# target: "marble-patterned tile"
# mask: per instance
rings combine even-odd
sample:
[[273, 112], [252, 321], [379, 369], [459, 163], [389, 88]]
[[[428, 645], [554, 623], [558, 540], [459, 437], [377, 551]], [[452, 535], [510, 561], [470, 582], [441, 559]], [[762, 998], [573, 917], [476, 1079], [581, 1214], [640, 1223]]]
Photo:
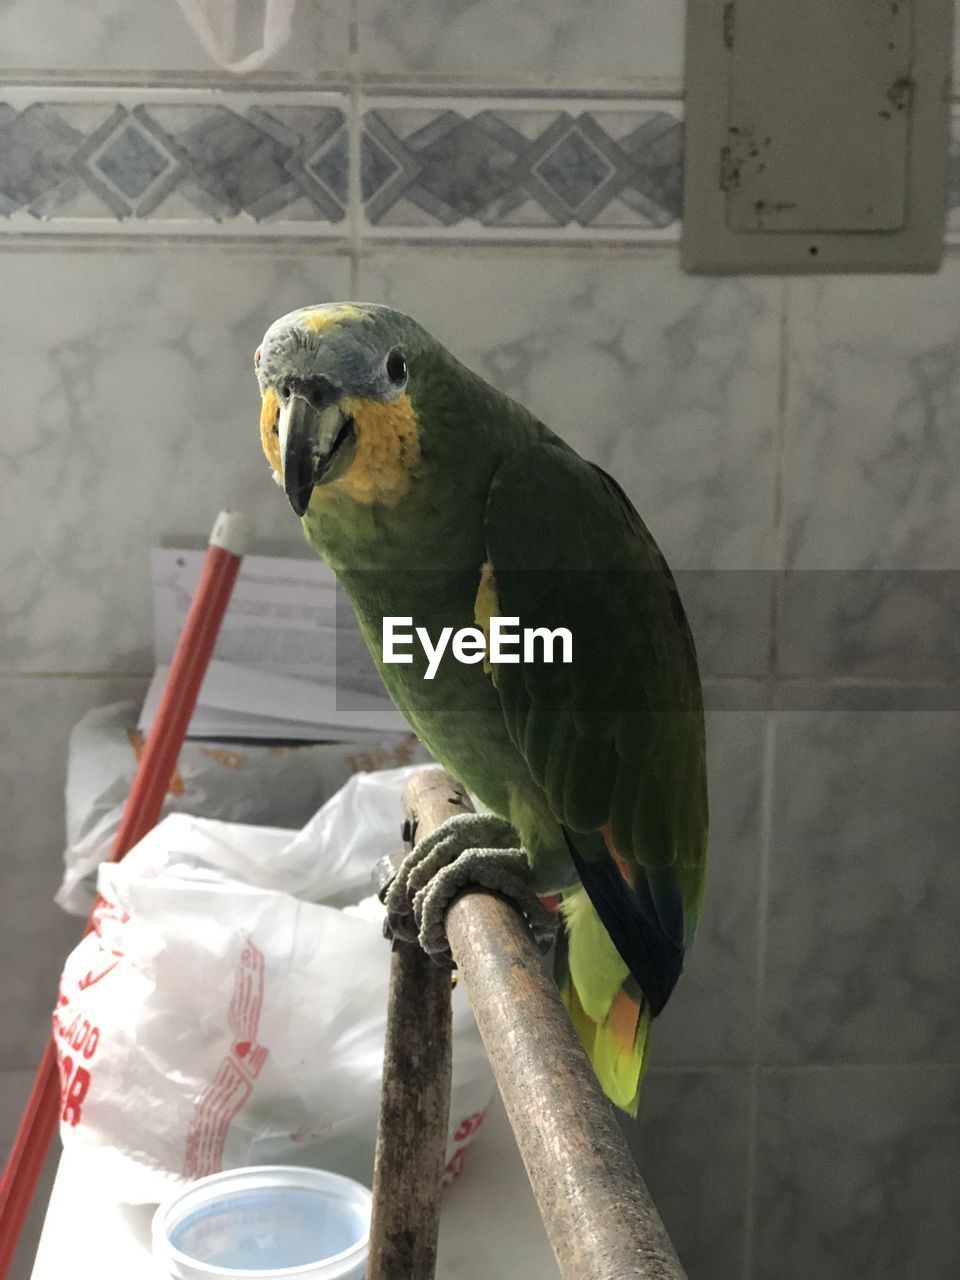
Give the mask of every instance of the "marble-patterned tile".
[[956, 1069], [858, 1068], [764, 1074], [761, 1080], [753, 1275], [760, 1280], [849, 1280], [853, 1277], [888, 1280], [954, 1280], [960, 1272], [960, 1220], [956, 1212], [957, 1175], [960, 1164], [960, 1073]]
[[675, 578], [695, 637], [700, 671], [713, 678], [759, 677], [769, 675], [771, 654], [772, 598], [776, 581], [772, 571], [764, 569], [738, 569], [721, 567], [706, 569], [675, 569]]
[[[5, 70], [69, 71], [87, 73], [148, 69], [175, 72], [215, 72], [219, 69], [192, 31], [179, 4], [144, 4], [134, 0], [92, 0], [80, 5], [64, 5], [55, 0], [7, 0], [0, 8], [0, 65]], [[331, 73], [343, 77], [348, 59], [349, 0], [325, 0], [321, 3], [300, 3], [295, 6], [290, 39], [263, 66], [263, 72]], [[263, 5], [239, 5], [235, 44], [225, 47], [227, 56], [234, 59], [263, 47]], [[202, 7], [192, 0], [191, 9]]]
[[[59, 1140], [55, 1137], [37, 1187], [7, 1280], [29, 1280], [33, 1269], [33, 1261], [43, 1224], [61, 1149]], [[33, 1072], [25, 1070], [0, 1070], [0, 1169], [4, 1166], [33, 1082]]]
[[0, 233], [216, 234], [301, 235], [343, 238], [349, 190], [346, 97], [337, 93], [255, 94], [214, 90], [56, 90], [22, 85], [6, 91], [0, 107]]
[[615, 84], [679, 91], [682, 85], [684, 5], [660, 0], [609, 0], [600, 11], [572, 0], [530, 0], [520, 7], [505, 0], [457, 0], [454, 4], [433, 0], [385, 5], [372, 0], [360, 0], [359, 46], [361, 65], [367, 73], [390, 76], [424, 74], [434, 77], [464, 77], [485, 85], [540, 84], [591, 86]]
[[710, 808], [710, 841], [707, 888], [701, 922], [682, 977], [668, 1004], [652, 1027], [649, 1058], [650, 1069], [750, 1062], [754, 1052], [756, 1009], [758, 902], [761, 833], [760, 810], [763, 776], [765, 713], [752, 711], [716, 711], [707, 714], [707, 732]]
[[25, 671], [144, 671], [152, 666], [149, 548], [163, 541], [205, 540], [218, 511], [231, 506], [246, 512], [254, 522], [254, 549], [306, 554], [296, 519], [270, 476], [259, 445], [259, 401], [251, 357], [270, 321], [306, 302], [345, 297], [350, 291], [347, 259], [316, 254], [306, 259], [269, 255], [253, 248], [214, 252], [183, 248], [140, 254], [29, 253], [6, 256], [0, 314], [8, 369], [17, 371], [5, 384], [5, 413], [16, 426], [0, 445], [0, 487], [5, 495], [0, 526], [0, 596], [4, 621], [0, 638], [0, 669]]
[[960, 629], [955, 625], [960, 612], [960, 569], [896, 569], [854, 568], [850, 569], [794, 569], [784, 574], [778, 632], [777, 665], [779, 674], [824, 679], [897, 679], [917, 682], [936, 680], [960, 682]]
[[623, 485], [676, 570], [712, 570], [716, 574], [694, 574], [684, 587], [704, 670], [732, 676], [766, 671], [771, 575], [758, 573], [745, 591], [741, 573], [728, 574], [735, 591], [722, 582], [728, 572], [772, 567], [773, 547], [774, 454], [777, 390], [779, 285], [774, 282], [706, 280], [683, 275], [672, 258], [635, 251], [629, 254], [525, 253], [493, 249], [470, 253], [437, 247], [365, 254], [360, 260], [360, 295], [410, 312], [470, 366], [532, 410], [587, 457], [608, 469]]
[[956, 429], [960, 400], [960, 320], [955, 303], [960, 280], [960, 259], [948, 256], [939, 274], [926, 276], [848, 277], [790, 282], [788, 289], [789, 376], [784, 465], [784, 505], [789, 569], [905, 569], [960, 569], [960, 489], [955, 482], [960, 466], [960, 436]]
[[689, 1280], [741, 1280], [743, 1272], [748, 1136], [748, 1081], [746, 1071], [660, 1072], [646, 1077], [636, 1122], [620, 1113], [618, 1119], [687, 1274]]
[[955, 482], [960, 466], [960, 434], [956, 429], [960, 403], [960, 319], [955, 303], [960, 280], [960, 259], [948, 256], [940, 273], [926, 276], [852, 277], [794, 281], [788, 285], [789, 372], [784, 467], [784, 505], [789, 569], [902, 569], [960, 569], [960, 489]]
[[955, 853], [960, 824], [960, 711], [781, 711], [776, 726], [776, 772], [768, 915], [765, 996], [761, 1038], [762, 1059], [778, 1063], [828, 1062], [957, 1062], [960, 1058], [960, 1032], [954, 995], [960, 986], [960, 955], [955, 944], [955, 923], [960, 911], [960, 864]]
[[4, 823], [4, 855], [0, 868], [0, 900], [4, 904], [0, 946], [0, 971], [10, 976], [0, 992], [3, 1034], [0, 1038], [0, 1069], [32, 1067], [36, 1062], [50, 1031], [50, 1017], [63, 960], [80, 936], [80, 923], [53, 905], [53, 894], [60, 882], [64, 841], [64, 790], [68, 736], [72, 727], [89, 708], [126, 697], [143, 696], [145, 680], [0, 677], [0, 808]]
[[[956, 305], [960, 260], [948, 254], [941, 272], [933, 276], [849, 277], [791, 282], [788, 287], [788, 386], [783, 469], [783, 506], [788, 570], [779, 644], [785, 671], [853, 676], [899, 673], [910, 679], [957, 676], [956, 575], [920, 572], [960, 570], [960, 357], [960, 318]], [[818, 570], [863, 571], [843, 574], [800, 572]]]
[[679, 104], [671, 102], [611, 103], [541, 98], [490, 105], [467, 96], [440, 100], [408, 97], [372, 99], [364, 104], [361, 144], [361, 191], [368, 228], [391, 233], [414, 230], [418, 236], [453, 229], [473, 239], [511, 238], [534, 233], [595, 240], [601, 237], [644, 239], [678, 236], [682, 185], [681, 154], [682, 125]]

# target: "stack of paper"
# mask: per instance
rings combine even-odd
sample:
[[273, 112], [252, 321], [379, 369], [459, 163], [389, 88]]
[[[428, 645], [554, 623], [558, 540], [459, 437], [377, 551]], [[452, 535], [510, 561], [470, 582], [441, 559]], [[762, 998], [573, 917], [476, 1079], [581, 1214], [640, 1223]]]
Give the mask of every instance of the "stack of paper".
[[[188, 732], [190, 737], [316, 741], [378, 741], [410, 731], [386, 694], [347, 605], [337, 606], [336, 578], [322, 561], [247, 555], [242, 565]], [[155, 549], [152, 558], [155, 656], [158, 664], [138, 724], [145, 731], [152, 723], [181, 628], [202, 570], [205, 551]]]

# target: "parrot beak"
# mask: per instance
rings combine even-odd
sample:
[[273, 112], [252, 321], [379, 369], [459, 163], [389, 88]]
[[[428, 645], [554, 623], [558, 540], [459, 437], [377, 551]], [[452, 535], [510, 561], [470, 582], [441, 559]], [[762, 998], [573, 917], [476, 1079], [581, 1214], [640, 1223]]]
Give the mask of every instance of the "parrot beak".
[[356, 449], [356, 431], [353, 419], [345, 415], [339, 405], [340, 391], [325, 379], [319, 377], [297, 384], [281, 407], [278, 425], [284, 489], [296, 514], [302, 517], [307, 510], [315, 485], [332, 482], [347, 469]]

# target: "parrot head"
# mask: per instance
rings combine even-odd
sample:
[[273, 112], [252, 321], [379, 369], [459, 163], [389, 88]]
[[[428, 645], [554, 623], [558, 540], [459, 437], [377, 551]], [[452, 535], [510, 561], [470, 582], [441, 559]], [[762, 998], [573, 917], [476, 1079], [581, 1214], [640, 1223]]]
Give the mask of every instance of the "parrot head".
[[422, 422], [415, 406], [424, 399], [428, 365], [434, 367], [443, 349], [412, 319], [385, 307], [344, 303], [302, 308], [278, 319], [268, 330], [254, 358], [261, 394], [261, 441], [265, 455], [297, 515], [303, 518], [313, 502], [322, 502], [323, 490], [333, 490], [358, 504], [398, 503], [425, 469]]
[[254, 359], [261, 394], [260, 439], [268, 462], [308, 534], [364, 525], [373, 511], [381, 524], [392, 507], [399, 516], [410, 504], [422, 510], [440, 490], [449, 501], [465, 500], [473, 490], [481, 491], [498, 463], [526, 436], [540, 436], [546, 429], [530, 414], [465, 367], [411, 317], [375, 304], [337, 303], [302, 308], [278, 319], [268, 329]]

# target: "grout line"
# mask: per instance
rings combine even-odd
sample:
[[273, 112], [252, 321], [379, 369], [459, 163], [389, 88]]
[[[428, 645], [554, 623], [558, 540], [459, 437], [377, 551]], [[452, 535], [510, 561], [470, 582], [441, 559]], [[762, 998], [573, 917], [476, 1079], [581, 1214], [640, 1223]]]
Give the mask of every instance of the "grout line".
[[[778, 678], [778, 684], [785, 688], [795, 687], [821, 689], [858, 689], [882, 691], [887, 689], [952, 691], [960, 688], [960, 680], [916, 679], [895, 676], [887, 678], [828, 676], [783, 676]], [[153, 670], [98, 669], [94, 670], [65, 669], [26, 670], [0, 667], [0, 679], [147, 679], [152, 678]], [[702, 677], [704, 689], [736, 689], [745, 686], [758, 689], [764, 688], [769, 682], [768, 676], [752, 674], [709, 674]]]
[[464, 218], [461, 222], [445, 226], [436, 223], [421, 227], [396, 228], [373, 225], [366, 232], [373, 247], [433, 249], [437, 246], [477, 248], [543, 248], [554, 252], [568, 248], [625, 251], [670, 249], [676, 255], [679, 251], [681, 236], [680, 222], [676, 220], [666, 229], [582, 227], [567, 222], [564, 227], [544, 228], [486, 227], [481, 224], [462, 226], [470, 220]]
[[555, 92], [540, 89], [533, 91], [478, 88], [474, 91], [434, 92], [418, 83], [394, 90], [381, 86], [365, 75], [363, 81], [365, 93], [377, 107], [389, 110], [398, 105], [429, 110], [457, 108], [469, 113], [488, 111], [500, 112], [503, 108], [545, 110], [561, 105], [568, 111], [620, 110], [637, 114], [648, 114], [651, 108], [665, 111], [679, 122], [683, 121], [683, 101], [672, 95], [619, 95], [572, 89]]
[[[135, 253], [190, 249], [230, 253], [260, 251], [278, 255], [347, 255], [356, 251], [343, 233], [309, 230], [293, 233], [286, 229], [275, 235], [256, 228], [224, 230], [222, 226], [200, 231], [176, 232], [168, 226], [154, 229], [124, 231], [91, 229], [89, 224], [75, 230], [0, 229], [0, 252], [104, 252]], [[422, 252], [426, 254], [467, 249], [472, 253], [490, 255], [521, 255], [553, 259], [600, 255], [612, 259], [677, 263], [680, 249], [681, 224], [674, 235], [649, 238], [641, 229], [632, 240], [619, 231], [604, 238], [592, 239], [578, 231], [562, 237], [536, 233], [522, 239], [515, 233], [496, 235], [486, 232], [425, 235], [421, 229], [397, 230], [369, 235], [361, 242], [361, 252]], [[944, 243], [944, 261], [960, 261], [960, 240]], [[771, 279], [759, 274], [747, 274], [744, 279]]]
[[[275, 91], [305, 93], [341, 89], [344, 84], [343, 70], [335, 66], [271, 71], [261, 70], [251, 76], [242, 78], [215, 67], [182, 69], [146, 68], [98, 68], [87, 71], [38, 66], [17, 67], [0, 65], [0, 86], [6, 88], [32, 87], [58, 89], [83, 89], [107, 92], [114, 89], [189, 89], [263, 93]], [[643, 102], [656, 99], [683, 102], [686, 95], [683, 82], [674, 76], [633, 78], [610, 76], [570, 86], [568, 78], [552, 80], [541, 76], [522, 76], [509, 80], [480, 80], [475, 76], [436, 72], [388, 72], [372, 70], [363, 73], [371, 91], [378, 94], [470, 97], [495, 96], [510, 100], [522, 97], [566, 99], [570, 98], [621, 99]], [[960, 91], [949, 95], [954, 115], [960, 107]], [[351, 32], [351, 53], [355, 45], [355, 33]]]
[[406, 74], [382, 73], [367, 70], [364, 74], [364, 81], [370, 96], [445, 99], [498, 99], [508, 102], [525, 99], [538, 100], [594, 100], [600, 102], [620, 101], [639, 104], [658, 101], [682, 104], [685, 98], [683, 88], [671, 79], [639, 89], [635, 83], [610, 79], [605, 86], [595, 82], [591, 85], [544, 81], [540, 79], [485, 82], [448, 75], [419, 72]]
[[219, 69], [165, 70], [101, 69], [87, 73], [73, 69], [65, 71], [48, 68], [12, 68], [0, 66], [0, 89], [49, 89], [54, 92], [76, 90], [107, 94], [113, 91], [164, 91], [179, 92], [195, 90], [207, 93], [220, 92], [238, 94], [293, 93], [298, 94], [341, 91], [345, 84], [342, 72], [336, 69], [272, 72], [260, 71], [248, 78]]
[[937, 1062], [933, 1061], [873, 1062], [837, 1061], [839, 1062], [816, 1062], [787, 1065], [768, 1064], [760, 1066], [761, 1075], [780, 1076], [815, 1074], [823, 1074], [836, 1071], [902, 1071], [953, 1072], [960, 1071], [960, 1062], [953, 1061]]
[[[807, 674], [780, 674], [777, 679], [778, 684], [785, 687], [824, 687], [848, 689], [872, 689], [883, 690], [889, 688], [918, 689], [955, 689], [960, 687], [960, 676], [954, 678], [892, 675], [888, 676], [860, 676], [812, 672]], [[726, 672], [712, 672], [704, 675], [702, 681], [705, 686], [727, 687], [748, 684], [761, 686], [769, 683], [767, 674]]]
[[93, 671], [70, 670], [22, 671], [14, 669], [0, 669], [0, 680], [43, 680], [64, 679], [98, 681], [118, 681], [125, 680], [136, 681], [151, 680], [154, 670], [144, 671], [103, 670]]
[[[815, 688], [879, 690], [894, 689], [914, 690], [921, 689], [954, 690], [960, 687], [960, 678], [899, 676], [873, 677], [812, 672], [808, 674], [781, 674], [777, 676], [777, 685], [784, 688]], [[715, 672], [703, 675], [702, 682], [705, 687], [735, 687], [742, 684], [761, 686], [769, 684], [769, 677], [763, 674]]]
[[[43, 67], [0, 67], [0, 87], [15, 89], [23, 87], [109, 92], [113, 90], [194, 90], [251, 93], [311, 93], [342, 90], [346, 81], [341, 68], [335, 66], [281, 71], [264, 71], [242, 78], [218, 68], [166, 69], [99, 68], [89, 71]], [[643, 85], [634, 78], [604, 77], [571, 86], [567, 78], [554, 80], [533, 76], [504, 80], [484, 80], [454, 73], [366, 71], [363, 75], [372, 93], [394, 96], [457, 97], [498, 97], [508, 101], [523, 98], [626, 100], [641, 103], [653, 100], [684, 102], [686, 95], [683, 83], [672, 76], [646, 77]], [[954, 115], [960, 113], [960, 92], [950, 95]], [[356, 32], [350, 31], [350, 53], [356, 48]]]
[[[795, 686], [823, 686], [835, 688], [850, 689], [860, 688], [881, 690], [891, 688], [918, 689], [956, 689], [960, 683], [960, 678], [914, 677], [892, 675], [888, 677], [869, 677], [822, 674], [813, 673], [809, 675], [798, 674], [778, 676], [778, 684], [786, 687]], [[751, 677], [717, 677], [723, 680], [743, 680]]]
[[350, 255], [350, 297], [358, 300], [360, 291], [360, 253], [362, 246], [361, 217], [362, 213], [361, 164], [361, 94], [362, 90], [360, 56], [360, 0], [350, 0], [349, 35], [349, 100], [348, 145], [349, 162], [348, 175], [348, 240]]
[[[0, 252], [72, 251], [101, 252], [137, 252], [187, 248], [234, 252], [256, 249], [280, 253], [344, 255], [358, 251], [350, 241], [348, 212], [346, 235], [336, 230], [320, 233], [309, 229], [295, 235], [285, 231], [274, 236], [254, 228], [226, 230], [212, 227], [209, 231], [174, 232], [168, 227], [122, 231], [83, 228], [72, 230], [0, 229]], [[605, 239], [591, 239], [576, 232], [564, 237], [546, 235], [521, 238], [512, 232], [507, 235], [467, 234], [425, 236], [418, 231], [371, 236], [360, 242], [364, 251], [377, 250], [391, 252], [425, 251], [429, 253], [469, 249], [472, 253], [519, 254], [547, 257], [605, 254], [612, 257], [676, 262], [679, 249], [679, 239], [646, 238], [641, 231], [635, 239], [625, 239], [621, 231]], [[355, 165], [349, 180], [360, 182]]]
[[755, 995], [753, 1026], [753, 1059], [749, 1067], [747, 1117], [747, 1143], [745, 1183], [743, 1280], [753, 1280], [755, 1252], [757, 1174], [759, 1126], [760, 1044], [764, 1013], [770, 868], [772, 851], [775, 780], [777, 712], [769, 712], [764, 728], [762, 779], [760, 859], [757, 891], [757, 921]]
[[782, 613], [786, 566], [786, 544], [783, 515], [784, 503], [784, 468], [786, 417], [788, 405], [789, 349], [789, 281], [785, 279], [781, 281], [779, 304], [779, 344], [777, 378], [777, 403], [774, 445], [774, 472], [772, 517], [775, 564], [770, 604], [770, 628], [768, 658], [768, 674], [775, 683], [780, 675], [779, 629]]
[[254, 249], [268, 252], [278, 257], [296, 255], [344, 256], [351, 251], [341, 235], [279, 235], [275, 237], [257, 232], [200, 232], [177, 234], [165, 230], [119, 233], [112, 231], [101, 232], [85, 229], [74, 232], [66, 231], [30, 232], [26, 231], [0, 231], [0, 252], [10, 253], [63, 252], [130, 254], [203, 249], [223, 253], [248, 253]]
[[[114, 90], [190, 90], [253, 93], [283, 92], [300, 94], [342, 90], [349, 79], [339, 67], [271, 72], [262, 70], [247, 79], [217, 68], [178, 70], [97, 69], [90, 72], [44, 68], [6, 68], [0, 65], [0, 88], [44, 88], [108, 93]], [[568, 79], [553, 81], [539, 77], [487, 81], [451, 73], [412, 72], [408, 73], [368, 71], [363, 75], [373, 93], [394, 96], [423, 96], [437, 99], [495, 97], [510, 101], [520, 98], [622, 100], [641, 103], [652, 100], [684, 101], [683, 86], [670, 76], [640, 88], [635, 80], [613, 78], [570, 84]], [[359, 7], [351, 1], [348, 22], [348, 57], [359, 49]]]
[[[749, 1072], [746, 1171], [745, 1180], [743, 1280], [753, 1280], [755, 1261], [756, 1210], [759, 1125], [760, 1052], [764, 1016], [770, 871], [772, 857], [775, 795], [777, 710], [769, 710], [764, 724], [759, 872], [757, 890], [757, 923], [754, 1014], [753, 1021], [753, 1058]], [[783, 512], [783, 478], [789, 369], [789, 280], [783, 279], [779, 290], [779, 352], [777, 378], [777, 408], [774, 453], [773, 529], [776, 564], [770, 603], [769, 678], [774, 689], [778, 678], [779, 658], [778, 637], [785, 569], [785, 546]]]

